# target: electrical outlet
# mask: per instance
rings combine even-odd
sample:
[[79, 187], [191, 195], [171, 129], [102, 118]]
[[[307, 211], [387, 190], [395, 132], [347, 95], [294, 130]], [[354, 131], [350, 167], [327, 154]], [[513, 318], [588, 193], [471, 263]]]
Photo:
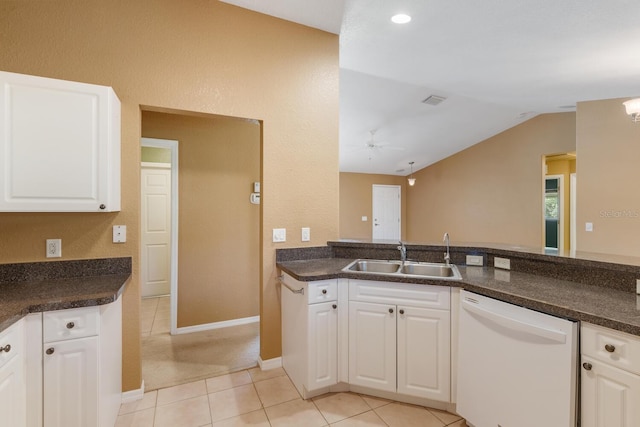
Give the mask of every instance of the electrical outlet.
[[301, 241], [306, 242], [310, 241], [310, 228], [308, 227], [303, 227], [301, 230]]
[[494, 257], [494, 267], [496, 268], [510, 270], [510, 259], [497, 257]]
[[466, 255], [466, 265], [471, 266], [483, 266], [483, 256], [479, 255]]
[[52, 258], [61, 257], [61, 239], [46, 239], [46, 257], [48, 258]]

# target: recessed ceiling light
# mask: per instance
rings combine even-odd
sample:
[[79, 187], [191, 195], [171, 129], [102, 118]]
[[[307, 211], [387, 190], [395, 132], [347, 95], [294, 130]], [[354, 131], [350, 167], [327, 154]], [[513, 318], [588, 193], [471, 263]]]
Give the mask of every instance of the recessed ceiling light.
[[391, 17], [391, 21], [397, 24], [405, 24], [411, 21], [412, 17], [406, 14], [397, 14]]

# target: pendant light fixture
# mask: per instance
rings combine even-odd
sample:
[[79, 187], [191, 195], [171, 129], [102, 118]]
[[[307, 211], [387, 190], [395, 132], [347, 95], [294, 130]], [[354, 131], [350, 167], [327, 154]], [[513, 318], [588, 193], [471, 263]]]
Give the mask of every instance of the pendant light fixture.
[[625, 102], [623, 104], [625, 107], [627, 114], [631, 116], [632, 121], [636, 122], [640, 122], [640, 98], [635, 98], [637, 99], [632, 99]]
[[408, 179], [409, 186], [414, 186], [415, 184], [416, 179], [414, 177], [413, 179], [412, 171], [412, 167], [414, 163], [413, 161], [408, 163], [410, 164], [410, 176]]

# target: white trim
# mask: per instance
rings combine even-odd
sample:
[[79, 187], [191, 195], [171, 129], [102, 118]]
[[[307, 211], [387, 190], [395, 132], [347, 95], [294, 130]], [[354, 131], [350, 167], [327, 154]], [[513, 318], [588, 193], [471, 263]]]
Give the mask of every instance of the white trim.
[[262, 360], [259, 356], [258, 361], [259, 366], [263, 371], [280, 368], [282, 367], [282, 358], [280, 357], [275, 358], [266, 360]]
[[260, 316], [253, 316], [251, 317], [241, 318], [224, 321], [210, 323], [178, 328], [171, 334], [184, 334], [188, 333], [205, 331], [209, 330], [218, 329], [246, 324], [260, 322]]
[[163, 148], [171, 150], [171, 189], [172, 193], [171, 208], [171, 273], [170, 296], [170, 324], [171, 334], [177, 334], [178, 280], [178, 202], [179, 198], [178, 191], [178, 146], [179, 142], [175, 140], [168, 140], [148, 138], [141, 138], [141, 146], [150, 147]]
[[146, 168], [168, 169], [171, 169], [171, 164], [169, 163], [146, 162], [141, 162], [141, 167]]
[[571, 173], [570, 176], [570, 253], [575, 254], [577, 242], [576, 235], [577, 227], [576, 229], [577, 223], [576, 215], [577, 201], [576, 193], [577, 189], [577, 182], [576, 173]]
[[144, 380], [143, 380], [139, 389], [131, 390], [126, 392], [122, 392], [121, 403], [123, 404], [133, 402], [139, 400], [141, 400], [144, 396], [145, 385], [144, 384]]

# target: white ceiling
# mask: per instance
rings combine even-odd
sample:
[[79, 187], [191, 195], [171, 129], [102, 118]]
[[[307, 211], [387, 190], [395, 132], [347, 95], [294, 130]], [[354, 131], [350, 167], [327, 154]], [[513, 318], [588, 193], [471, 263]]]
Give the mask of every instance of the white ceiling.
[[[580, 101], [639, 96], [640, 92], [640, 4], [632, 0], [340, 0], [221, 0], [229, 3], [340, 35], [340, 171], [408, 175], [410, 161], [415, 161], [414, 172], [541, 113], [575, 111], [575, 104]], [[404, 25], [393, 24], [389, 18], [398, 11], [412, 15], [412, 21]], [[436, 107], [420, 102], [431, 94], [448, 98]], [[370, 147], [372, 129], [374, 148]]]

